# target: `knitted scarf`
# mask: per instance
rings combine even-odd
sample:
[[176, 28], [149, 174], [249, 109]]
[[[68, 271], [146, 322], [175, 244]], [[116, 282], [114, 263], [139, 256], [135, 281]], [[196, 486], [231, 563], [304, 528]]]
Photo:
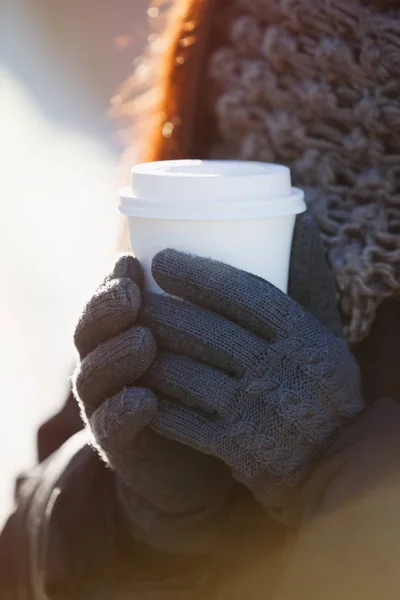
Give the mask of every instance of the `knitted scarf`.
[[336, 276], [339, 300], [349, 342], [356, 343], [368, 335], [378, 306], [389, 297], [400, 297], [400, 11], [388, 10], [379, 12], [366, 2], [353, 0], [234, 0], [228, 14], [219, 18], [227, 18], [229, 30], [226, 43], [214, 52], [209, 65], [210, 100], [217, 124], [217, 138], [211, 153], [213, 158], [229, 158], [278, 162], [290, 166], [295, 184], [305, 188], [309, 208], [319, 224], [329, 259]]

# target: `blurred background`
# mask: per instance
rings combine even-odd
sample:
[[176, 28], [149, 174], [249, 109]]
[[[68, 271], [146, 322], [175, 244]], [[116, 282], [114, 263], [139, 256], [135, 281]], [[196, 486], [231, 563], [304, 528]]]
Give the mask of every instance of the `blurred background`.
[[0, 18], [0, 208], [0, 411], [0, 527], [11, 505], [14, 478], [19, 471], [31, 466], [35, 460], [35, 436], [37, 425], [59, 408], [65, 397], [75, 355], [72, 343], [74, 324], [84, 302], [91, 294], [115, 256], [120, 222], [117, 210], [117, 171], [120, 149], [113, 133], [114, 124], [105, 116], [116, 87], [132, 72], [132, 63], [143, 48], [147, 35], [147, 1], [140, 0], [3, 0]]

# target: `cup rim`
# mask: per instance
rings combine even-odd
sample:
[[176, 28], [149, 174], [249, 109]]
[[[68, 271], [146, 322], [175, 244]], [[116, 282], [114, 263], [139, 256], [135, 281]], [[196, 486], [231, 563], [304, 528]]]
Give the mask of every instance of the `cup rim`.
[[125, 187], [119, 192], [120, 201], [119, 210], [121, 214], [129, 217], [174, 220], [242, 220], [264, 218], [274, 218], [295, 215], [306, 211], [306, 207], [303, 190], [292, 186], [290, 195], [273, 199], [253, 201], [249, 202], [244, 201], [221, 202], [217, 201], [206, 205], [200, 202], [175, 203], [171, 202], [166, 203], [155, 199], [141, 198], [133, 195], [130, 187]]

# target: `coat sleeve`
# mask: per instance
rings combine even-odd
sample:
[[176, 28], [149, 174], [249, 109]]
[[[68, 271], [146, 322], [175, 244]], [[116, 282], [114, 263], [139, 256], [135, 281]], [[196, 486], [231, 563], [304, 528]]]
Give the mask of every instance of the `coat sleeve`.
[[400, 405], [393, 400], [380, 400], [373, 405], [338, 439], [302, 490], [296, 503], [286, 515], [288, 521], [296, 522], [296, 533], [286, 553], [284, 570], [274, 600], [306, 600], [367, 600], [379, 598], [394, 600], [399, 598], [400, 580]]
[[173, 598], [179, 600], [188, 597], [188, 590], [196, 587], [209, 568], [209, 558], [201, 559], [177, 555], [169, 555], [148, 547], [134, 539], [124, 521], [117, 498], [113, 473], [102, 463], [97, 454], [88, 444], [85, 430], [74, 435], [58, 450], [29, 474], [19, 487], [15, 512], [9, 519], [0, 536], [0, 600], [47, 600], [61, 598], [65, 600], [101, 600], [133, 597], [136, 593], [141, 597]]
[[[39, 465], [23, 479], [18, 488], [15, 512], [9, 519], [0, 537], [0, 590], [5, 597], [27, 599], [47, 599], [56, 590], [75, 598], [91, 569], [92, 561], [99, 558], [99, 541], [105, 556], [110, 555], [114, 541], [114, 529], [112, 525], [114, 514], [111, 491], [112, 486], [108, 480], [112, 474], [107, 472], [87, 443], [86, 433], [82, 431], [73, 437], [48, 459]], [[105, 520], [105, 508], [108, 516]]]

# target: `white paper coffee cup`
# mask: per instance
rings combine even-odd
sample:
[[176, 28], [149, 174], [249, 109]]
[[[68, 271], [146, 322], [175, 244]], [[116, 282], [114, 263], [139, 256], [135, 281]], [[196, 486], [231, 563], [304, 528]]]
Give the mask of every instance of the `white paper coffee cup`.
[[131, 187], [120, 191], [120, 211], [128, 216], [131, 250], [141, 263], [145, 273], [145, 283], [148, 290], [161, 292], [150, 273], [152, 260], [157, 251], [167, 248], [172, 248], [193, 254], [218, 260], [266, 279], [286, 293], [287, 289], [291, 245], [296, 215], [306, 210], [303, 191], [291, 186], [290, 170], [285, 166], [259, 162], [180, 160], [139, 164], [133, 167]]

